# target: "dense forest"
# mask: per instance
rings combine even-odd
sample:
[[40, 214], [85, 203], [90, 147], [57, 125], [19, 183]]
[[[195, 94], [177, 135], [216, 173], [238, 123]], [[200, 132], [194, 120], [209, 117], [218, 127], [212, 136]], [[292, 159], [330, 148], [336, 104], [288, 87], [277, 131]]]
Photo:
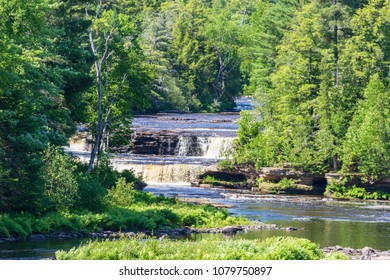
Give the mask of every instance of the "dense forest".
[[240, 121], [238, 152], [235, 157], [235, 164], [251, 163], [258, 168], [266, 166], [275, 166], [296, 168], [314, 173], [337, 172], [347, 173], [357, 172], [372, 178], [390, 174], [390, 117], [389, 112], [390, 90], [389, 86], [390, 38], [390, 1], [375, 0], [367, 1], [330, 0], [296, 1], [283, 0], [269, 3], [260, 3], [261, 9], [257, 9], [253, 15], [250, 26], [253, 37], [257, 44], [250, 44], [256, 57], [250, 65], [249, 85], [246, 89], [257, 98], [257, 109], [254, 113], [244, 112]]
[[[136, 113], [167, 111], [190, 112], [214, 112], [231, 109], [237, 96], [244, 94], [254, 96], [257, 104], [254, 112], [242, 112], [234, 164], [252, 164], [256, 166], [289, 166], [319, 173], [327, 171], [358, 172], [371, 175], [390, 174], [390, 99], [389, 84], [390, 41], [390, 0], [384, 0], [149, 0], [60, 0], [0, 0], [0, 212], [20, 212], [44, 213], [66, 209], [97, 209], [102, 204], [105, 193], [123, 178], [129, 183], [138, 180], [129, 172], [120, 174], [112, 169], [103, 152], [107, 145], [121, 143], [128, 138], [132, 116]], [[89, 166], [83, 166], [61, 150], [78, 125], [83, 123], [93, 133], [95, 141]]]

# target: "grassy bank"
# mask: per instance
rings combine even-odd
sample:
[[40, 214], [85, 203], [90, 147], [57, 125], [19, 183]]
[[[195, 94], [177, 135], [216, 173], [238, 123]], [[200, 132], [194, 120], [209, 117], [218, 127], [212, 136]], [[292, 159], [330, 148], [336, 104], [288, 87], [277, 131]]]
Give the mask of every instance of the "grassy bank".
[[[211, 236], [196, 242], [190, 241], [174, 241], [166, 239], [160, 240], [152, 238], [144, 238], [140, 237], [136, 238], [128, 239], [96, 241], [89, 242], [76, 249], [74, 248], [67, 252], [63, 251], [56, 252], [56, 258], [62, 260], [261, 260], [319, 260], [325, 258], [320, 248], [309, 240], [289, 237], [274, 237], [262, 240], [226, 239], [215, 236]], [[332, 259], [345, 259], [345, 255], [333, 254], [325, 257]]]
[[125, 206], [125, 201], [113, 203], [112, 200], [104, 210], [97, 212], [85, 211], [76, 213], [64, 212], [55, 212], [40, 216], [36, 216], [29, 214], [0, 214], [0, 237], [6, 238], [12, 236], [25, 239], [32, 234], [45, 234], [63, 232], [75, 233], [78, 232], [98, 232], [104, 230], [120, 231], [133, 230], [151, 230], [163, 228], [173, 228], [187, 226], [199, 228], [220, 227], [228, 225], [237, 225], [250, 224], [249, 220], [239, 217], [231, 217], [225, 209], [218, 209], [214, 207], [206, 205], [195, 205], [181, 202], [172, 198], [167, 198], [162, 196], [156, 197], [151, 194], [132, 190], [134, 201]]

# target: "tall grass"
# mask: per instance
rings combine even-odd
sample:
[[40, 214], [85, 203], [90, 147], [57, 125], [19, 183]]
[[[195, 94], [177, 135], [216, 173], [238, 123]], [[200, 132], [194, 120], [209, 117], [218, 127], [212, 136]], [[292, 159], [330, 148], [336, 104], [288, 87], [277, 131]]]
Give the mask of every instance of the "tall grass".
[[56, 252], [56, 258], [62, 260], [69, 260], [73, 259], [78, 260], [255, 260], [259, 259], [264, 260], [318, 260], [323, 258], [323, 254], [317, 245], [306, 239], [302, 239], [289, 237], [274, 237], [263, 240], [225, 239], [215, 236], [195, 242], [191, 241], [174, 241], [166, 239], [162, 240], [151, 238], [144, 238], [140, 237], [129, 239], [94, 241], [89, 242], [76, 249], [72, 248], [69, 252], [61, 251]]
[[175, 200], [157, 197], [153, 203], [145, 202], [135, 203], [127, 207], [110, 206], [104, 212], [96, 213], [88, 211], [78, 212], [80, 213], [55, 212], [39, 217], [28, 214], [11, 215], [5, 214], [0, 214], [0, 237], [6, 237], [13, 236], [25, 239], [30, 235], [34, 233], [43, 233], [41, 234], [66, 232], [73, 233], [82, 231], [87, 233], [90, 232], [97, 232], [103, 230], [121, 231], [130, 230], [153, 230], [163, 228], [173, 228], [186, 226], [202, 228], [222, 227], [228, 225], [237, 225], [250, 224], [250, 221], [241, 217], [230, 217], [225, 209], [217, 209], [211, 206], [194, 205], [180, 202]]

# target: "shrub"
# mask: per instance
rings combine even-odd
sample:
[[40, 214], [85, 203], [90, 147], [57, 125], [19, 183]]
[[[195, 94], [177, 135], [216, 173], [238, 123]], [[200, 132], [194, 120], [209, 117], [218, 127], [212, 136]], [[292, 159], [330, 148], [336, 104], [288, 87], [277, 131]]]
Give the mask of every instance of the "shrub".
[[79, 189], [79, 200], [77, 206], [78, 209], [86, 209], [92, 211], [96, 211], [103, 210], [104, 206], [104, 198], [108, 191], [102, 186], [97, 178], [94, 174], [79, 173], [76, 177], [78, 183]]
[[293, 179], [283, 178], [282, 180], [278, 182], [278, 184], [281, 188], [285, 190], [286, 189], [294, 188], [295, 187], [295, 183]]
[[8, 236], [10, 236], [10, 235], [22, 237], [24, 239], [29, 235], [26, 231], [19, 223], [9, 216], [7, 215], [2, 215], [1, 219], [5, 229], [7, 230], [3, 230], [5, 234], [8, 232]]
[[10, 234], [6, 226], [3, 222], [1, 216], [0, 219], [0, 237], [6, 237], [6, 238], [10, 236]]
[[325, 194], [327, 194], [337, 198], [348, 198], [369, 199], [373, 199], [377, 200], [381, 199], [384, 200], [389, 199], [390, 201], [390, 194], [384, 192], [380, 190], [372, 193], [367, 192], [365, 188], [354, 186], [356, 185], [350, 186], [345, 186], [344, 181], [339, 182], [334, 180], [331, 180], [328, 184], [326, 188]]
[[72, 158], [58, 148], [53, 147], [49, 147], [43, 157], [45, 164], [42, 171], [44, 181], [45, 191], [46, 194], [52, 202], [52, 206], [57, 210], [70, 210], [74, 208], [79, 198], [78, 195], [78, 184], [74, 174], [76, 167]]
[[133, 183], [126, 183], [125, 179], [123, 178], [119, 178], [115, 186], [108, 190], [107, 197], [108, 202], [113, 205], [125, 207], [132, 205], [135, 201], [135, 192], [136, 192], [133, 187]]

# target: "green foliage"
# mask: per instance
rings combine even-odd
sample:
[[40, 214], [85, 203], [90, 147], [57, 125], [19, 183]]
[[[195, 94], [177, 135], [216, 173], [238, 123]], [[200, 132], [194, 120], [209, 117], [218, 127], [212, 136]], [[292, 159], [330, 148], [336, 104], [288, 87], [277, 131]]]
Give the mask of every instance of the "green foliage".
[[286, 189], [290, 189], [295, 187], [295, 181], [293, 179], [283, 178], [282, 180], [278, 182], [278, 184], [281, 188], [285, 190]]
[[255, 40], [262, 41], [253, 46], [248, 42], [249, 50], [257, 50], [257, 60], [252, 63], [245, 62], [242, 66], [251, 72], [250, 84], [247, 91], [256, 95], [257, 105], [251, 117], [249, 113], [242, 114], [233, 162], [237, 164], [250, 164], [258, 168], [265, 166], [287, 166], [316, 173], [335, 171], [360, 172], [372, 177], [388, 174], [389, 162], [388, 99], [389, 31], [389, 2], [385, 0], [372, 0], [367, 3], [346, 1], [329, 2], [316, 0], [307, 2], [289, 1], [280, 1], [275, 4], [259, 1], [251, 18], [251, 33], [260, 35]]
[[344, 164], [342, 168], [346, 171], [357, 171], [372, 177], [380, 175], [390, 175], [390, 139], [390, 105], [389, 90], [387, 90], [376, 73], [372, 78], [364, 93], [364, 98], [360, 103], [349, 128], [343, 147], [343, 152], [342, 159]]
[[203, 182], [207, 184], [208, 183], [213, 183], [222, 181], [212, 176], [208, 175], [206, 176], [203, 178], [202, 177], [202, 182]]
[[272, 237], [274, 238], [269, 238], [262, 242], [262, 244], [266, 249], [264, 253], [263, 252], [264, 259], [271, 260], [317, 260], [322, 258], [322, 252], [317, 245], [310, 241], [306, 239], [300, 239], [289, 237]]
[[339, 252], [333, 252], [326, 254], [324, 260], [350, 260], [350, 257], [349, 257], [343, 253]]
[[326, 188], [325, 194], [330, 194], [335, 197], [343, 197], [344, 193], [346, 193], [345, 180], [344, 182], [342, 181], [340, 182], [336, 180], [330, 180], [327, 185]]
[[74, 174], [76, 169], [76, 166], [71, 158], [58, 148], [49, 147], [44, 156], [45, 165], [42, 172], [43, 174], [45, 189], [45, 194], [48, 196], [55, 210], [70, 210], [74, 208], [79, 198], [78, 195], [78, 184]]
[[31, 222], [25, 217], [19, 217], [16, 219], [14, 219], [8, 215], [0, 215], [0, 236], [8, 237], [11, 235], [19, 236], [23, 238], [24, 239], [30, 235], [32, 231], [30, 226]]
[[100, 182], [98, 177], [93, 174], [77, 173], [76, 177], [78, 188], [78, 193], [79, 199], [76, 205], [76, 209], [85, 209], [91, 211], [99, 211], [105, 208], [104, 202], [104, 198], [107, 192], [107, 190]]
[[366, 199], [381, 200], [390, 200], [390, 193], [387, 193], [383, 191], [379, 190], [372, 193], [368, 193], [365, 195]]
[[327, 184], [325, 194], [337, 198], [354, 198], [366, 200], [366, 199], [383, 200], [390, 200], [390, 194], [383, 191], [377, 191], [370, 193], [364, 188], [355, 186], [355, 185], [351, 186], [347, 186], [345, 180], [340, 181], [332, 180]]
[[2, 192], [5, 192], [4, 203], [0, 211], [26, 211], [37, 212], [42, 211], [39, 202], [43, 194], [37, 174], [43, 163], [40, 156], [50, 143], [63, 146], [66, 142], [66, 136], [70, 134], [74, 127], [69, 117], [69, 111], [64, 104], [64, 99], [60, 89], [61, 81], [59, 68], [53, 66], [53, 62], [59, 59], [51, 47], [56, 35], [55, 30], [45, 18], [51, 7], [47, 1], [35, 0], [37, 1], [0, 1], [0, 16], [2, 20], [0, 24], [0, 120], [0, 150], [3, 154], [0, 159], [0, 167], [9, 172]]
[[126, 183], [124, 178], [120, 178], [117, 182], [115, 186], [108, 190], [107, 197], [108, 200], [111, 204], [124, 207], [132, 205], [135, 201], [135, 199], [134, 195], [135, 191], [133, 188], [133, 184], [131, 183]]
[[223, 239], [216, 237], [206, 238], [196, 242], [186, 241], [159, 240], [151, 238], [146, 238], [142, 237], [112, 241], [107, 240], [100, 242], [96, 241], [87, 243], [78, 248], [73, 248], [69, 252], [61, 251], [56, 252], [56, 258], [63, 260], [69, 259], [124, 260], [135, 260], [139, 259], [144, 260], [318, 260], [322, 258], [322, 252], [316, 245], [308, 240], [288, 237], [276, 237], [263, 240], [249, 240]]

